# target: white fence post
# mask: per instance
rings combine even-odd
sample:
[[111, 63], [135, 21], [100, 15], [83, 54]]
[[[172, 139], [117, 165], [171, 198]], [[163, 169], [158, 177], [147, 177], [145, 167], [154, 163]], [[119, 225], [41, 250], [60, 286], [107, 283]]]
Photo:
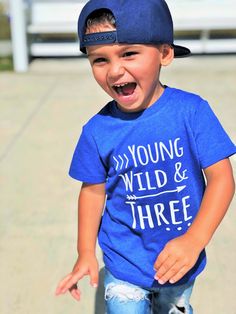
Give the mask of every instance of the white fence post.
[[25, 9], [24, 5], [23, 0], [10, 0], [10, 16], [11, 32], [12, 40], [13, 56], [14, 70], [17, 72], [26, 72], [28, 69], [28, 58], [26, 28], [26, 24]]

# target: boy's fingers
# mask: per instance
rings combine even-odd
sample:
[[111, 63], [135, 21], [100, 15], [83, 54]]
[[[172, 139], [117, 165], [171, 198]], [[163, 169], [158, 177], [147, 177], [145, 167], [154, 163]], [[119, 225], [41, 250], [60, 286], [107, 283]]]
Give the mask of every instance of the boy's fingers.
[[74, 275], [73, 272], [71, 278], [70, 277], [67, 281], [67, 283], [66, 281], [62, 290], [62, 293], [64, 293], [68, 291], [73, 285], [77, 284], [78, 281], [84, 277], [87, 273], [87, 272], [88, 271], [84, 272], [81, 270], [77, 271]]
[[72, 297], [78, 301], [80, 301], [80, 295], [81, 293], [76, 284], [75, 284], [69, 289], [71, 296], [72, 294]]
[[90, 282], [91, 286], [93, 286], [95, 288], [99, 287], [98, 286], [99, 279], [98, 270], [91, 270], [90, 273]]
[[166, 260], [169, 256], [169, 255], [164, 249], [159, 255], [155, 262], [154, 267], [155, 270], [158, 270], [161, 266]]
[[158, 272], [155, 277], [161, 285], [167, 282], [171, 279], [175, 277], [176, 275], [181, 273], [184, 266], [185, 265], [181, 262], [176, 262], [166, 272], [162, 274], [158, 274]]
[[55, 291], [56, 295], [57, 295], [61, 293], [62, 293], [62, 291], [65, 285], [72, 276], [72, 274], [67, 275], [64, 279], [61, 280], [56, 289], [56, 293]]
[[157, 280], [161, 278], [161, 277], [166, 275], [172, 268], [173, 270], [173, 266], [176, 265], [176, 259], [172, 257], [169, 256], [162, 264], [157, 270], [157, 272], [155, 276], [155, 277]]
[[74, 273], [72, 273], [65, 277], [59, 284], [57, 289], [56, 290], [56, 295], [61, 294], [63, 294], [67, 292], [73, 285], [77, 284], [77, 282], [88, 272], [82, 272], [84, 271], [80, 270], [73, 274]]
[[76, 299], [78, 302], [80, 299], [80, 291], [77, 287], [77, 282], [81, 279], [86, 275], [90, 275], [90, 282], [93, 287], [98, 287], [98, 265], [95, 264], [93, 267], [82, 266], [74, 268], [74, 270], [68, 275], [59, 283], [55, 293], [57, 295], [64, 294], [68, 291], [71, 293], [72, 297]]
[[177, 282], [188, 272], [189, 268], [188, 268], [185, 266], [179, 270], [178, 273], [171, 277], [169, 281], [172, 285], [173, 284]]

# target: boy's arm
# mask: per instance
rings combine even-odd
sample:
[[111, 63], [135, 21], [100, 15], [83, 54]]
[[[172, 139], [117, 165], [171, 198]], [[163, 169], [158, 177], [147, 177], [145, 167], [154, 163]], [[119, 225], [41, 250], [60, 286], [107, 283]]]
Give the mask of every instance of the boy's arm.
[[71, 273], [66, 276], [59, 284], [56, 290], [56, 295], [63, 294], [69, 290], [71, 294], [76, 300], [80, 300], [80, 291], [76, 285], [79, 280], [86, 275], [90, 276], [91, 285], [95, 287], [98, 285], [98, 264], [95, 253], [97, 236], [105, 201], [105, 184], [83, 184], [80, 192], [78, 204], [78, 240], [77, 245], [78, 255], [78, 259]]
[[195, 264], [201, 252], [209, 242], [218, 226], [223, 218], [229, 206], [234, 194], [235, 187], [232, 168], [229, 159], [225, 159], [203, 170], [207, 181], [207, 185], [199, 211], [193, 223], [187, 232], [183, 235], [168, 242], [158, 257], [153, 267], [157, 270], [155, 277], [162, 285], [167, 282], [174, 283], [181, 279]]

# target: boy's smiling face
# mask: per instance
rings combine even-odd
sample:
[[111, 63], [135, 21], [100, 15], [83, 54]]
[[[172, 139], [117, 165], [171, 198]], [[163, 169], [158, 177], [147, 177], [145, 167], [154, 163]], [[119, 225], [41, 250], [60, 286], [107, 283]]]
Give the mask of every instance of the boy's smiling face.
[[166, 45], [157, 46], [137, 44], [130, 45], [126, 44], [110, 44], [106, 45], [99, 45], [87, 47], [88, 56], [94, 76], [99, 85], [117, 102], [117, 104], [122, 111], [133, 112], [142, 110], [150, 106], [161, 96], [163, 89], [159, 81], [160, 69], [162, 65], [167, 65], [173, 60], [173, 50], [170, 46]]

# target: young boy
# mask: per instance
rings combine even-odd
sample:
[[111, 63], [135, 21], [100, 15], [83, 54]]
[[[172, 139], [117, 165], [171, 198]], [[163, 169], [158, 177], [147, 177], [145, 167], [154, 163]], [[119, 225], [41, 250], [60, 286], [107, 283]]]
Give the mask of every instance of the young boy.
[[231, 166], [228, 157], [235, 153], [235, 147], [225, 132], [206, 101], [196, 95], [162, 85], [159, 79], [161, 67], [169, 65], [174, 57], [190, 55], [188, 48], [173, 45], [173, 26], [170, 12], [164, 0], [91, 0], [85, 6], [80, 15], [78, 26], [81, 50], [88, 55], [94, 77], [98, 83], [113, 99], [85, 125], [75, 151], [70, 169], [70, 176], [83, 182], [79, 197], [78, 216], [78, 259], [72, 272], [61, 281], [56, 291], [57, 296], [69, 291], [76, 300], [80, 300], [80, 292], [77, 287], [77, 283], [85, 274], [90, 276], [92, 286], [98, 287], [98, 264], [95, 252], [97, 235], [104, 255], [105, 271], [105, 290], [106, 310], [108, 314], [156, 313], [160, 314], [175, 313], [193, 313], [189, 301], [195, 278], [202, 272], [206, 263], [205, 248], [226, 212], [234, 193], [234, 183]]

